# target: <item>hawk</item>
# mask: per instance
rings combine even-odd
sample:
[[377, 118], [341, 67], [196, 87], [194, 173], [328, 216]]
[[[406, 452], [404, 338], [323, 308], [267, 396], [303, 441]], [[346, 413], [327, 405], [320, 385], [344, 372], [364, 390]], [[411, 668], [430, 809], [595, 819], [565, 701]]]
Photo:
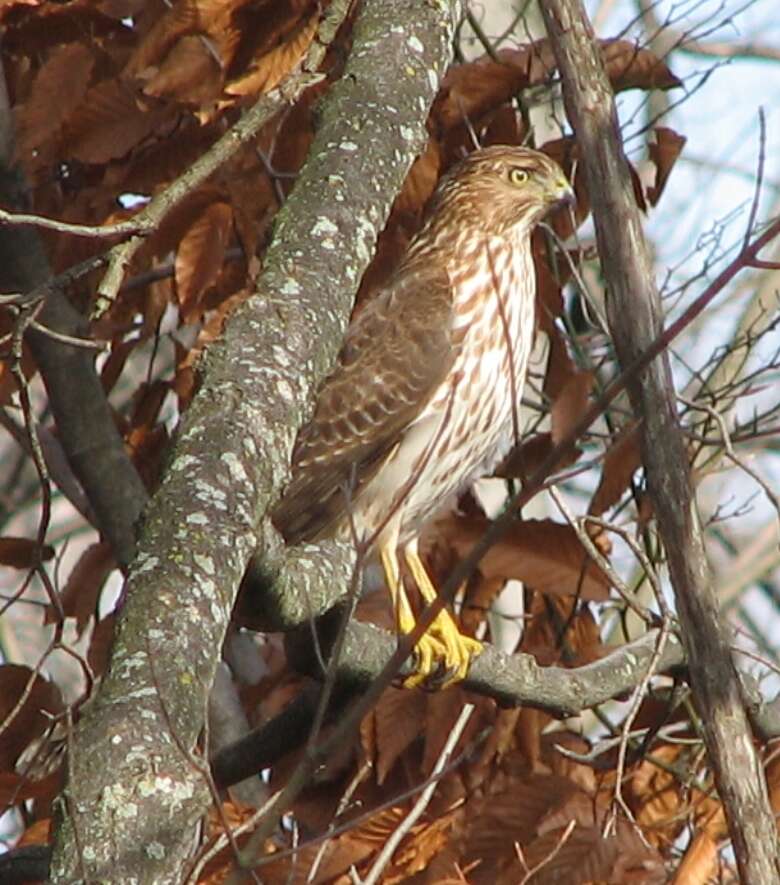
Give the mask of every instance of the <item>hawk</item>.
[[[415, 585], [427, 604], [437, 598], [435, 588], [418, 554], [418, 537], [424, 525], [476, 479], [491, 472], [517, 439], [517, 416], [534, 335], [535, 277], [530, 240], [533, 228], [553, 206], [573, 199], [573, 192], [560, 167], [544, 153], [515, 146], [494, 146], [473, 151], [442, 179], [432, 199], [426, 221], [389, 281], [357, 316], [349, 328], [336, 367], [320, 387], [312, 420], [300, 430], [293, 452], [291, 482], [271, 516], [289, 545], [332, 537], [358, 541], [379, 551], [399, 632], [411, 633], [416, 623], [403, 580]], [[448, 611], [442, 610], [416, 645], [416, 673], [405, 684], [418, 685], [443, 669], [447, 682], [462, 679], [482, 644], [460, 633]]]

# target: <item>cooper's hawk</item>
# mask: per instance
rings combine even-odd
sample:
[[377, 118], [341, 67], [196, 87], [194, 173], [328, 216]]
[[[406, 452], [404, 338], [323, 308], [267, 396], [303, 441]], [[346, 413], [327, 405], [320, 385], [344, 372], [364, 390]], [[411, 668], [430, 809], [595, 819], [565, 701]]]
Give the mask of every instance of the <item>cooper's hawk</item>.
[[[329, 537], [356, 538], [378, 549], [400, 632], [409, 633], [415, 624], [398, 555], [401, 551], [409, 578], [429, 604], [437, 593], [418, 555], [418, 535], [427, 521], [478, 477], [490, 473], [514, 443], [519, 405], [534, 333], [535, 276], [530, 244], [531, 230], [553, 205], [572, 198], [572, 191], [560, 167], [543, 153], [518, 147], [496, 146], [474, 151], [440, 181], [427, 220], [391, 279], [358, 315], [348, 331], [336, 368], [321, 386], [313, 418], [300, 432], [293, 453], [292, 480], [272, 517], [289, 544]], [[442, 611], [416, 645], [416, 673], [406, 684], [421, 682], [441, 666], [450, 678], [462, 679], [481, 643], [460, 633], [447, 610]]]

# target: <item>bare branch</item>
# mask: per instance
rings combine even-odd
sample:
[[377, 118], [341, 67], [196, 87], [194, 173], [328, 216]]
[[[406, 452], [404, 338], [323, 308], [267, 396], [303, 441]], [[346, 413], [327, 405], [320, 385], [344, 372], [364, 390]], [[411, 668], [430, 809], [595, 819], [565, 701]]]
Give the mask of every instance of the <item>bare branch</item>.
[[[691, 486], [687, 456], [675, 408], [674, 390], [667, 358], [662, 356], [628, 384], [634, 412], [642, 418], [643, 457], [659, 529], [663, 537], [687, 650], [693, 687], [699, 704], [708, 747], [740, 870], [746, 883], [778, 883], [776, 830], [760, 762], [755, 752], [729, 648], [719, 616]], [[630, 365], [662, 331], [662, 312], [619, 135], [613, 95], [595, 47], [591, 26], [579, 0], [550, 0], [542, 7], [563, 79], [567, 113], [575, 129], [585, 163], [602, 263], [609, 287], [608, 316], [622, 366]]]

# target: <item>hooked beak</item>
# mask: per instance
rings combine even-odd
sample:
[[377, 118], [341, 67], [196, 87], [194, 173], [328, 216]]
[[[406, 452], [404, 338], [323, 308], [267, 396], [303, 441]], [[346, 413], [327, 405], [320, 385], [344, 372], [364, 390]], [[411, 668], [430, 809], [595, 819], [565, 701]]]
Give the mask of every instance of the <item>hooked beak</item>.
[[553, 183], [550, 189], [549, 194], [551, 204], [551, 208], [559, 208], [563, 206], [573, 207], [576, 203], [576, 198], [574, 190], [566, 178], [562, 176]]

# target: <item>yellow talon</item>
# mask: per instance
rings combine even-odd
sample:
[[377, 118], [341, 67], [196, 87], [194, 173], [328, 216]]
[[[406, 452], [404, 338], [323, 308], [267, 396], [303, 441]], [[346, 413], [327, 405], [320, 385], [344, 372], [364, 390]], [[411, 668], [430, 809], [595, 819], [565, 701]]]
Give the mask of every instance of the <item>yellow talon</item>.
[[[446, 608], [439, 613], [415, 646], [415, 672], [404, 681], [405, 687], [416, 687], [432, 680], [440, 688], [465, 679], [472, 658], [482, 650], [482, 643], [461, 633]], [[386, 544], [380, 554], [391, 595], [399, 632], [405, 634], [412, 632], [416, 622], [402, 582], [394, 544]], [[405, 558], [412, 577], [427, 605], [437, 599], [436, 591], [419, 557], [415, 541], [405, 547]]]

